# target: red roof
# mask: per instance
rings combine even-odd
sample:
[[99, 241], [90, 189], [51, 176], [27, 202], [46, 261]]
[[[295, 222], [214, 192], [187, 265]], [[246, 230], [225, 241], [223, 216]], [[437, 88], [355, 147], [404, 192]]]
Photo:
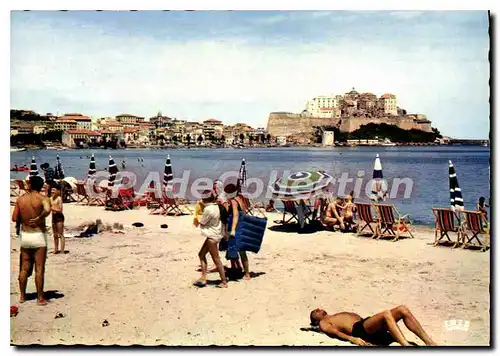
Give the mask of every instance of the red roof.
[[67, 118], [58, 118], [57, 120], [56, 118], [56, 123], [76, 123], [76, 120]]
[[137, 119], [137, 116], [129, 114], [121, 114], [116, 116], [117, 118], [120, 117], [136, 117]]
[[134, 133], [139, 131], [139, 129], [137, 128], [126, 127], [123, 131], [123, 133]]
[[101, 124], [101, 126], [106, 127], [111, 127], [115, 126], [115, 127], [117, 126], [122, 127], [123, 125], [122, 123], [116, 122], [109, 122]]
[[68, 134], [74, 134], [74, 135], [78, 134], [82, 135], [80, 134], [88, 134], [89, 132], [89, 130], [75, 129], [71, 129], [73, 130], [67, 130]]
[[207, 119], [209, 120], [205, 120], [204, 123], [221, 123], [221, 121], [214, 119]]
[[65, 120], [70, 119], [68, 120], [85, 121], [91, 121], [91, 118], [87, 116], [71, 114], [71, 115], [66, 114], [68, 115], [61, 116], [58, 120]]
[[395, 95], [388, 93], [386, 93], [382, 95], [381, 98], [386, 99], [395, 99]]

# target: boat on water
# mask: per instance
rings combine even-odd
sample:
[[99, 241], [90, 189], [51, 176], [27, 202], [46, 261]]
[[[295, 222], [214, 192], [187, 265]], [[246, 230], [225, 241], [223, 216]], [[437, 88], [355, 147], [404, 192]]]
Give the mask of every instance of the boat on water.
[[396, 143], [392, 143], [389, 139], [385, 139], [384, 141], [379, 144], [380, 146], [389, 147], [396, 146]]
[[11, 147], [10, 150], [10, 152], [20, 152], [28, 150], [24, 147]]
[[30, 171], [30, 168], [26, 166], [15, 166], [11, 168], [10, 171], [18, 172], [29, 171]]

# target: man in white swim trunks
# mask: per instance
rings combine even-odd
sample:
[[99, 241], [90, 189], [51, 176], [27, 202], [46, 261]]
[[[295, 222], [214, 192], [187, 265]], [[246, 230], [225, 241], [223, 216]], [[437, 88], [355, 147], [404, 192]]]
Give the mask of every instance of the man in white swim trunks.
[[48, 304], [44, 297], [43, 287], [44, 283], [44, 273], [47, 250], [47, 240], [45, 218], [50, 214], [51, 210], [50, 203], [47, 197], [41, 194], [44, 183], [42, 178], [37, 176], [29, 177], [28, 192], [17, 199], [12, 218], [13, 222], [21, 221], [20, 246], [21, 244], [19, 281], [20, 291], [20, 303], [25, 303], [27, 280], [33, 270], [33, 263], [35, 266], [35, 281], [37, 292], [37, 302], [39, 306]]

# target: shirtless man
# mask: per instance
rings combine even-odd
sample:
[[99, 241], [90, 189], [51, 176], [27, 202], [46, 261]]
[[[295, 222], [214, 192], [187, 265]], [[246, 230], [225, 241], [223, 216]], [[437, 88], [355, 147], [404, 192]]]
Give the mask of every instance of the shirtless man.
[[331, 337], [350, 342], [356, 345], [363, 346], [387, 346], [393, 342], [397, 342], [403, 346], [410, 346], [411, 344], [406, 340], [397, 323], [402, 319], [407, 328], [417, 336], [428, 346], [437, 346], [437, 344], [429, 337], [420, 324], [406, 306], [401, 305], [393, 309], [384, 311], [367, 318], [363, 318], [357, 314], [348, 312], [343, 312], [328, 316], [327, 312], [321, 309], [315, 309], [310, 314], [311, 326], [319, 326], [319, 330]]
[[21, 225], [20, 244], [21, 248], [20, 255], [20, 271], [19, 275], [20, 297], [20, 303], [25, 302], [25, 298], [27, 282], [28, 277], [31, 276], [33, 269], [33, 264], [35, 264], [35, 281], [37, 292], [37, 302], [39, 306], [48, 304], [44, 297], [43, 287], [44, 283], [44, 273], [47, 250], [47, 241], [45, 219], [51, 212], [51, 207], [48, 198], [41, 194], [44, 183], [41, 177], [35, 176], [29, 178], [28, 188], [28, 192], [17, 199], [12, 218], [13, 222], [21, 221]]

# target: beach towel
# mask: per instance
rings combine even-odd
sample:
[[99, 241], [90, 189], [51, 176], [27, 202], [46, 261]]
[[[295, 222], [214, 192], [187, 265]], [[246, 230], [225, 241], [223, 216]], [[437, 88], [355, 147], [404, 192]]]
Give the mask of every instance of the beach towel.
[[[267, 219], [244, 214], [240, 212], [234, 238], [228, 241], [228, 255], [237, 255], [237, 251], [248, 251], [258, 253], [260, 250], [267, 224]], [[228, 221], [230, 227], [232, 223], [232, 215], [230, 215]]]

